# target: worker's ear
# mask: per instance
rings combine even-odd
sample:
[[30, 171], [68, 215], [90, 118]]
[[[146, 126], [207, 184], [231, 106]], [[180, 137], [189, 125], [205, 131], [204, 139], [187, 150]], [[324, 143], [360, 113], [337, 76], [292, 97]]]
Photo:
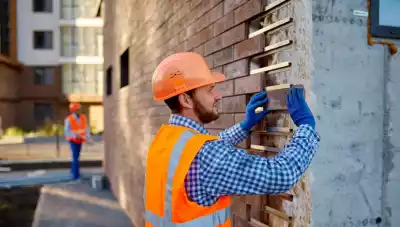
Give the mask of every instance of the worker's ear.
[[192, 109], [193, 107], [193, 101], [192, 99], [188, 94], [184, 93], [182, 94], [180, 94], [178, 98], [179, 98], [179, 101], [183, 108], [185, 108]]

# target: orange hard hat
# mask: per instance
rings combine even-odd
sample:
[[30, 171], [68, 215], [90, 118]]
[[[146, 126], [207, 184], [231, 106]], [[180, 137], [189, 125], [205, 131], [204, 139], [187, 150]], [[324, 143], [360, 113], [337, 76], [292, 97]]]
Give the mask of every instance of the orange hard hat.
[[167, 57], [158, 65], [153, 74], [152, 79], [153, 98], [158, 101], [164, 100], [183, 93], [190, 90], [203, 86], [220, 82], [225, 80], [225, 76], [218, 72], [211, 72], [204, 58], [199, 54], [191, 52], [182, 52]]
[[82, 106], [78, 103], [71, 103], [69, 106], [70, 111], [73, 112], [79, 110], [81, 107]]

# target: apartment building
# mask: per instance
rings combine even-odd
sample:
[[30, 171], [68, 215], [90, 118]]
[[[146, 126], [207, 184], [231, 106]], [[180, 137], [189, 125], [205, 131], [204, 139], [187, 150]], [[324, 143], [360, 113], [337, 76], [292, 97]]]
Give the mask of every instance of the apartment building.
[[[24, 128], [31, 129], [42, 125], [45, 119], [49, 119], [61, 124], [68, 111], [68, 104], [72, 101], [81, 102], [84, 112], [88, 114], [91, 126], [101, 131], [103, 127], [103, 110], [102, 105], [103, 83], [103, 71], [102, 36], [103, 19], [96, 16], [97, 11], [100, 0], [87, 0], [83, 1], [73, 0], [1, 0], [3, 4], [9, 4], [1, 9], [11, 13], [14, 5], [15, 37], [15, 47], [13, 59], [23, 65], [17, 78], [13, 78], [17, 96], [12, 100], [15, 114], [13, 119], [3, 123], [3, 128], [13, 125]], [[2, 39], [2, 51], [11, 52], [7, 39]]]

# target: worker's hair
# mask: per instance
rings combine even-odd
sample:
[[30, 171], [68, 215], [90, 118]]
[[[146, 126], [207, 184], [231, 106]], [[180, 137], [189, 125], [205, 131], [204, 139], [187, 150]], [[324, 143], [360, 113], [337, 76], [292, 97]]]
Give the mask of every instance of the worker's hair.
[[[174, 96], [164, 101], [170, 109], [172, 114], [180, 113], [181, 109], [182, 111], [182, 106], [180, 104], [179, 99], [179, 95], [175, 96]], [[194, 93], [194, 90], [190, 90], [184, 93], [188, 94], [191, 97], [193, 97]]]

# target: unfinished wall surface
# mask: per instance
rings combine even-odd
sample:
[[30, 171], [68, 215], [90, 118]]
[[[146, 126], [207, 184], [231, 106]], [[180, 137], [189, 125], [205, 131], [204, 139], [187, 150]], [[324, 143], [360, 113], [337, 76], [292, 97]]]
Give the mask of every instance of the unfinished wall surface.
[[[312, 199], [313, 203], [312, 226], [398, 226], [400, 222], [400, 156], [399, 147], [400, 129], [399, 110], [400, 60], [399, 55], [390, 56], [386, 46], [377, 45], [370, 47], [367, 43], [367, 17], [361, 17], [353, 15], [353, 10], [367, 11], [367, 1], [362, 0], [352, 1], [341, 1], [322, 0], [313, 2], [312, 14], [313, 18], [313, 45], [314, 71], [312, 76], [313, 84], [313, 92], [316, 98], [316, 111], [318, 115], [317, 130], [321, 133], [322, 140], [320, 148], [311, 167], [312, 179]], [[383, 223], [376, 224], [380, 217]]]
[[[114, 192], [132, 219], [135, 226], [143, 226], [144, 209], [143, 192], [146, 155], [150, 142], [162, 123], [167, 123], [170, 113], [164, 103], [157, 103], [152, 100], [151, 77], [156, 66], [167, 56], [176, 52], [191, 51], [203, 54], [211, 69], [222, 72], [227, 76], [227, 80], [217, 85], [224, 96], [220, 106], [221, 117], [206, 127], [214, 134], [243, 120], [247, 101], [252, 94], [261, 90], [265, 87], [287, 83], [301, 83], [310, 91], [312, 18], [310, 13], [307, 17], [305, 12], [311, 12], [311, 2], [303, 0], [281, 1], [243, 0], [178, 0], [172, 1], [160, 0], [156, 1], [105, 1], [105, 11], [104, 39], [106, 80], [111, 86], [104, 97], [105, 113], [105, 142], [106, 155], [105, 168]], [[235, 198], [233, 209], [233, 226], [246, 226], [250, 220], [257, 220], [275, 226], [282, 226], [283, 222], [261, 211], [265, 205], [269, 204], [276, 209], [294, 214], [299, 227], [311, 220], [311, 197], [309, 191], [308, 176], [290, 193], [295, 194], [296, 202], [285, 202], [280, 197], [266, 196], [245, 196]], [[261, 135], [256, 132], [252, 137], [240, 144], [242, 148], [250, 149], [250, 143], [282, 149], [290, 134]], [[274, 106], [276, 110], [271, 122], [281, 122], [276, 126], [288, 128], [290, 123], [288, 116], [281, 108], [285, 96], [277, 95]], [[271, 28], [267, 35], [259, 30], [271, 24], [277, 25], [276, 29]], [[128, 56], [129, 65], [121, 67], [120, 55]], [[121, 75], [128, 69], [128, 84], [121, 83]], [[272, 70], [265, 67], [280, 63], [287, 64]], [[275, 155], [262, 152], [252, 152], [257, 155]], [[281, 48], [264, 49], [279, 44]], [[279, 2], [279, 7], [267, 8]], [[255, 130], [262, 130], [261, 124]]]

